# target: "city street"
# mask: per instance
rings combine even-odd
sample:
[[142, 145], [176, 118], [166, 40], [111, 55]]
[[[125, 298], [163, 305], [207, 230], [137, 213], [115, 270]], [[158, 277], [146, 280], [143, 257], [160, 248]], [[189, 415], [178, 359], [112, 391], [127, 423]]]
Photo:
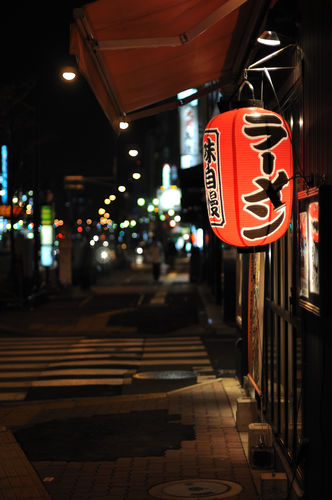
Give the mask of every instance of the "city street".
[[3, 311], [0, 341], [0, 402], [74, 397], [118, 395], [129, 391], [143, 389], [143, 384], [132, 383], [134, 374], [138, 372], [172, 370], [189, 372], [200, 380], [217, 376], [219, 369], [234, 370], [234, 330], [228, 326], [222, 336], [217, 336], [212, 324], [208, 320], [202, 295], [198, 286], [189, 282], [186, 264], [182, 262], [175, 271], [162, 276], [159, 283], [153, 283], [149, 268], [128, 269], [101, 276], [88, 292], [75, 286], [69, 291], [52, 293], [40, 303], [20, 310], [8, 309]]
[[244, 394], [235, 378], [235, 329], [221, 321], [221, 307], [217, 306], [207, 288], [189, 281], [188, 262], [179, 260], [174, 271], [162, 275], [159, 283], [153, 282], [150, 266], [119, 270], [99, 278], [89, 291], [74, 287], [69, 290], [52, 291], [47, 298], [20, 310], [7, 308], [2, 311], [0, 343], [0, 425], [0, 451], [3, 469], [0, 490], [3, 498], [51, 498], [55, 500], [88, 499], [140, 500], [154, 498], [169, 498], [166, 493], [170, 487], [173, 498], [183, 498], [183, 491], [192, 498], [205, 498], [233, 491], [237, 498], [257, 500], [257, 494], [247, 461], [245, 448], [235, 427], [234, 412], [236, 398]]

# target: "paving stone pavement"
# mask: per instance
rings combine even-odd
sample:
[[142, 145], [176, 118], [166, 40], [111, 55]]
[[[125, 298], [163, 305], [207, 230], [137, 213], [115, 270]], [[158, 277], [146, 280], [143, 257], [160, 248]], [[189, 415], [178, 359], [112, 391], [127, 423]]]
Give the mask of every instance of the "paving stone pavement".
[[[235, 378], [224, 378], [207, 380], [202, 377], [195, 385], [163, 393], [156, 382], [156, 391], [140, 394], [126, 394], [119, 396], [72, 398], [50, 400], [14, 402], [0, 406], [0, 441], [0, 500], [14, 499], [91, 500], [107, 499], [120, 500], [147, 500], [164, 497], [150, 495], [151, 488], [162, 483], [180, 480], [218, 480], [232, 481], [241, 485], [242, 491], [237, 496], [227, 497], [239, 500], [258, 500], [257, 490], [259, 471], [252, 471], [247, 462], [246, 433], [237, 432], [234, 418], [236, 398], [244, 395], [241, 386]], [[30, 461], [27, 449], [25, 454], [15, 437], [19, 430], [47, 422], [78, 418], [87, 418], [98, 415], [127, 415], [132, 413], [158, 410], [167, 411], [172, 420], [194, 428], [194, 439], [183, 440], [175, 447], [168, 446], [158, 457], [148, 453], [144, 456], [122, 456], [113, 460], [73, 461], [64, 456], [61, 460]], [[209, 299], [205, 304], [208, 319], [213, 318], [216, 334], [222, 333], [224, 325], [218, 322], [219, 313]], [[205, 498], [198, 492], [193, 491], [189, 498]], [[223, 499], [223, 495], [213, 496], [208, 497]]]
[[[247, 462], [245, 446], [236, 428], [233, 409], [234, 402], [242, 390], [235, 379], [216, 379], [166, 393], [138, 394], [98, 398], [81, 398], [66, 400], [35, 402], [26, 402], [9, 407], [0, 407], [0, 422], [13, 432], [20, 428], [51, 420], [93, 415], [123, 414], [135, 411], [167, 410], [170, 415], [179, 415], [182, 424], [194, 426], [195, 440], [182, 441], [179, 449], [166, 449], [162, 456], [122, 457], [112, 461], [71, 462], [66, 460], [56, 461], [40, 461], [31, 463], [40, 478], [40, 484], [27, 483], [26, 495], [31, 488], [30, 496], [13, 496], [9, 480], [14, 469], [9, 467], [1, 469], [2, 479], [0, 490], [0, 499], [49, 498], [40, 494], [37, 486], [46, 488], [52, 500], [92, 500], [103, 499], [126, 500], [147, 500], [160, 497], [151, 496], [148, 490], [160, 483], [185, 479], [207, 479], [224, 480], [239, 483], [242, 487], [242, 492], [233, 498], [240, 500], [258, 500], [255, 478]], [[205, 498], [200, 495], [189, 498]], [[6, 464], [6, 457], [4, 452], [2, 456]]]

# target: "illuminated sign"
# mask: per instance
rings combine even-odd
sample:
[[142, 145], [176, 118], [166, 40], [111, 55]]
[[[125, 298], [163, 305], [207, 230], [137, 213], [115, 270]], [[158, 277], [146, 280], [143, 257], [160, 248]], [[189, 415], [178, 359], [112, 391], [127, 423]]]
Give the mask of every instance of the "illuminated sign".
[[1, 164], [0, 185], [0, 194], [2, 202], [2, 203], [6, 204], [8, 199], [8, 169], [7, 164], [8, 154], [7, 147], [8, 146], [5, 145], [1, 146]]
[[50, 245], [42, 245], [41, 248], [41, 265], [44, 267], [48, 267], [52, 266], [53, 262], [53, 247]]
[[40, 232], [40, 236], [41, 244], [44, 245], [53, 245], [54, 239], [54, 231], [53, 226], [49, 225], [42, 225], [41, 228]]
[[[0, 205], [0, 216], [6, 217], [9, 218], [11, 214], [11, 209], [10, 205]], [[18, 216], [22, 214], [23, 210], [23, 207], [15, 206], [13, 206], [13, 214], [14, 216]]]
[[[198, 110], [198, 100], [194, 100], [179, 107], [180, 135], [180, 168], [189, 168], [197, 165], [201, 163], [201, 159], [199, 137]], [[180, 100], [185, 98], [196, 92], [196, 89], [189, 89], [177, 95], [178, 99]]]
[[271, 111], [260, 108], [250, 107], [225, 112], [212, 119], [206, 127], [203, 144], [204, 175], [207, 207], [210, 225], [217, 236], [226, 243], [239, 247], [266, 245], [280, 238], [288, 228], [291, 216], [292, 204], [292, 179], [293, 175], [291, 138], [287, 124], [282, 117]]
[[41, 208], [41, 224], [44, 225], [53, 225], [53, 218], [54, 220], [53, 214], [53, 210], [52, 206], [48, 205], [42, 205]]
[[168, 189], [158, 189], [157, 196], [159, 200], [159, 208], [164, 211], [171, 210], [169, 209], [180, 210], [181, 208], [181, 190], [175, 186]]

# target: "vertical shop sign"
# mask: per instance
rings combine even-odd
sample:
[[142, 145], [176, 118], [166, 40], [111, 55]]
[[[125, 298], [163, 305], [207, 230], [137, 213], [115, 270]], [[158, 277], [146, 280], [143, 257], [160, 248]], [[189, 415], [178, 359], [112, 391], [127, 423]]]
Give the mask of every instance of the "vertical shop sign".
[[319, 192], [319, 188], [312, 188], [298, 193], [299, 227], [298, 237], [299, 257], [299, 302], [301, 306], [314, 313], [320, 316], [320, 283], [321, 279], [320, 272], [320, 247]]
[[6, 204], [8, 199], [8, 165], [7, 167], [8, 159], [8, 153], [7, 146], [2, 144], [1, 149], [1, 163], [0, 184], [0, 197], [3, 204]]
[[[200, 145], [199, 136], [198, 107], [198, 101], [197, 99], [179, 107], [180, 137], [180, 168], [189, 168], [197, 165], [201, 163]], [[196, 89], [189, 89], [177, 95], [179, 100], [183, 99], [196, 92]]]
[[265, 264], [265, 252], [249, 254], [249, 270], [248, 325], [248, 367], [249, 371], [248, 375], [255, 388], [261, 392], [262, 386], [263, 341], [263, 327], [264, 305], [264, 286]]
[[53, 253], [54, 235], [53, 221], [54, 219], [52, 206], [48, 205], [42, 205], [41, 208], [41, 228], [40, 232], [41, 250], [41, 265], [44, 267], [51, 267], [53, 263], [54, 259]]

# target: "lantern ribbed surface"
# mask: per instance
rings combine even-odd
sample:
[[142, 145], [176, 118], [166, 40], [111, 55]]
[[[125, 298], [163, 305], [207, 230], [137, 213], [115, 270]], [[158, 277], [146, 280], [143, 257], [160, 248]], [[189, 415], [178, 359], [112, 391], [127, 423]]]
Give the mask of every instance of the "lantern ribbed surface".
[[214, 233], [226, 243], [239, 247], [259, 246], [268, 244], [280, 238], [289, 226], [292, 209], [292, 179], [293, 175], [291, 138], [288, 125], [280, 115], [271, 111], [255, 107], [249, 107], [231, 110], [218, 115], [209, 122], [205, 130], [203, 142], [203, 158], [206, 198], [209, 220]]

